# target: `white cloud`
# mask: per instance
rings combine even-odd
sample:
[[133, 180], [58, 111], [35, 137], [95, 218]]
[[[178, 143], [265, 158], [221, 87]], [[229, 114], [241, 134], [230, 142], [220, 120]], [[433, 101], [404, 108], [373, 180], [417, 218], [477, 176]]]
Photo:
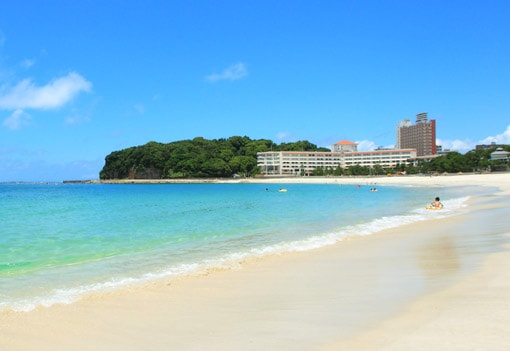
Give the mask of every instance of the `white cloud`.
[[510, 144], [510, 125], [508, 125], [506, 130], [502, 133], [495, 136], [490, 136], [480, 141], [479, 144], [489, 144], [493, 142], [497, 144]]
[[27, 59], [23, 60], [20, 64], [23, 68], [27, 69], [31, 67], [35, 64], [35, 60], [31, 59]]
[[20, 109], [17, 109], [8, 117], [3, 121], [2, 125], [8, 129], [13, 130], [18, 130], [25, 126], [29, 125], [29, 122], [31, 118], [31, 116], [27, 113]]
[[57, 108], [65, 104], [74, 98], [79, 93], [83, 91], [87, 92], [90, 91], [92, 84], [77, 73], [71, 72], [66, 76], [55, 79], [46, 85], [39, 87], [34, 85], [30, 79], [23, 80], [7, 92], [0, 92], [0, 109], [14, 110], [15, 109], [50, 109]]
[[78, 125], [83, 123], [90, 122], [90, 117], [81, 115], [76, 113], [74, 114], [69, 116], [64, 120], [64, 124], [67, 125]]
[[359, 145], [357, 147], [358, 151], [373, 151], [377, 147], [375, 143], [371, 141], [367, 140], [363, 140], [361, 141], [357, 141], [355, 142]]
[[461, 140], [457, 139], [453, 140], [447, 140], [437, 139], [436, 137], [436, 144], [441, 146], [444, 152], [446, 150], [461, 152], [459, 153], [464, 153], [471, 150], [475, 148], [476, 144], [470, 140], [466, 139], [467, 140]]
[[214, 82], [222, 80], [227, 80], [234, 81], [243, 78], [248, 75], [247, 69], [244, 63], [237, 63], [226, 68], [223, 72], [219, 73], [214, 73], [210, 75], [206, 76], [206, 80], [210, 82]]
[[476, 148], [476, 145], [487, 145], [492, 143], [501, 144], [510, 144], [510, 124], [504, 132], [495, 136], [489, 136], [483, 139], [476, 142], [472, 141], [468, 139], [462, 140], [458, 139], [452, 140], [448, 140], [436, 139], [436, 144], [442, 146], [443, 150], [447, 150], [446, 149], [463, 153], [470, 151]]
[[295, 140], [295, 138], [291, 132], [284, 131], [282, 132], [278, 132], [275, 137], [278, 142], [288, 142], [292, 140]]

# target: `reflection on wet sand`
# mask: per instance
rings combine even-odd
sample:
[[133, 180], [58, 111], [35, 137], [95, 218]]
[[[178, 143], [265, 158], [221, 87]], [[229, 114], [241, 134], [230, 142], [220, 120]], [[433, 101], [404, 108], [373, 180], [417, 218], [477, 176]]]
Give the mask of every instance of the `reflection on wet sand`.
[[443, 236], [434, 239], [418, 249], [417, 259], [419, 267], [421, 268], [426, 279], [436, 279], [441, 276], [449, 276], [460, 273], [461, 265], [460, 257], [453, 240], [451, 237]]

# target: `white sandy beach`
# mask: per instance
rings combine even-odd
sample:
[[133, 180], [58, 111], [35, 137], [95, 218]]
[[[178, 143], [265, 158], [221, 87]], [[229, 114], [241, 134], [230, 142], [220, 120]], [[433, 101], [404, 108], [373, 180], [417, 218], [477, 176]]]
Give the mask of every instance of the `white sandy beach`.
[[500, 174], [460, 175], [429, 177], [408, 176], [369, 178], [300, 178], [235, 180], [231, 182], [314, 182], [348, 184], [444, 186], [472, 185], [497, 187], [501, 191], [482, 199], [473, 198], [456, 216], [409, 225], [312, 251], [275, 256], [241, 263], [234, 269], [220, 270], [201, 275], [93, 297], [71, 304], [38, 309], [29, 313], [11, 312], [0, 314], [0, 350], [340, 350], [508, 350], [510, 346], [510, 231], [510, 173]]

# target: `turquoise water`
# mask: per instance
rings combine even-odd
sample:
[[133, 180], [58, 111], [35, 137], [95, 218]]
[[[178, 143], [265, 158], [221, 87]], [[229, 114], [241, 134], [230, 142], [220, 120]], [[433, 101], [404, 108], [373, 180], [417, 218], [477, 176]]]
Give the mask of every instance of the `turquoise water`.
[[[314, 248], [337, 243], [349, 236], [375, 234], [380, 230], [422, 220], [432, 216], [448, 216], [466, 200], [466, 190], [460, 188], [378, 187], [378, 192], [370, 192], [370, 184], [358, 188], [353, 185], [323, 184], [319, 185], [299, 184], [73, 184], [51, 183], [47, 184], [0, 184], [0, 310], [30, 311], [38, 306], [50, 306], [56, 303], [70, 303], [85, 295], [203, 271], [215, 267], [228, 267], [246, 258]], [[437, 195], [442, 197], [447, 209], [443, 211], [426, 211], [423, 207]], [[286, 188], [288, 192], [277, 192], [280, 187]]]

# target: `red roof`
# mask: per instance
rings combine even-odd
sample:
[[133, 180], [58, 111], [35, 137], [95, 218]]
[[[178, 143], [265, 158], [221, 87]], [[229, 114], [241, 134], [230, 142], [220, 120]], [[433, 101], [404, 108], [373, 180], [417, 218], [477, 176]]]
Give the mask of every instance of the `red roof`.
[[355, 145], [356, 143], [346, 140], [341, 140], [343, 141], [340, 141], [334, 144], [337, 145]]

